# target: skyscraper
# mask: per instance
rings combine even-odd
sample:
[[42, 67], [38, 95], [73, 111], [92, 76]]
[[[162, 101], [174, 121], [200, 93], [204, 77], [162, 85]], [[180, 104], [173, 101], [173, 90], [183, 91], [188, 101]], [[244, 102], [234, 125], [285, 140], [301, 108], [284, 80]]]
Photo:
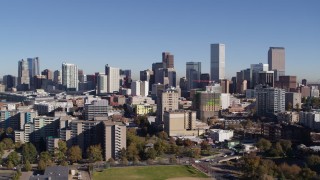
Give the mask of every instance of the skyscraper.
[[108, 83], [107, 75], [101, 74], [100, 73], [97, 77], [97, 93], [100, 94], [109, 92], [107, 90], [107, 81]]
[[186, 77], [188, 81], [188, 90], [192, 89], [197, 88], [199, 87], [199, 83], [201, 72], [201, 62], [187, 62], [186, 65]]
[[256, 86], [259, 82], [259, 72], [264, 71], [268, 71], [268, 64], [258, 63], [260, 64], [251, 64], [250, 73], [250, 88], [253, 89], [255, 85]]
[[51, 80], [53, 80], [53, 74], [51, 70], [47, 69], [46, 69], [42, 71], [41, 74], [42, 75], [46, 76], [46, 79]]
[[78, 68], [77, 66], [73, 64], [63, 63], [62, 66], [62, 83], [67, 89], [78, 90]]
[[22, 59], [22, 60], [18, 62], [18, 81], [19, 89], [22, 90], [28, 90], [30, 87], [30, 82], [29, 69], [28, 62]]
[[39, 59], [38, 57], [37, 57], [33, 58], [29, 58], [27, 59], [29, 68], [29, 77], [31, 78], [37, 75], [40, 75]]
[[279, 76], [284, 76], [285, 74], [285, 48], [283, 47], [270, 47], [268, 53], [268, 58], [269, 70], [271, 71], [275, 71], [275, 80], [277, 81], [279, 80]]
[[163, 52], [162, 55], [162, 61], [164, 65], [164, 68], [174, 68], [174, 55], [172, 55], [168, 52]]
[[107, 64], [106, 63], [105, 69], [105, 73], [108, 77], [108, 86], [107, 84], [108, 89], [108, 93], [112, 93], [116, 91], [119, 91], [120, 83], [120, 69], [118, 68], [111, 67]]
[[57, 84], [62, 84], [62, 78], [61, 71], [57, 70], [55, 71], [54, 72], [54, 82]]
[[211, 65], [210, 70], [211, 80], [217, 82], [221, 79], [225, 79], [225, 45], [223, 44], [211, 44]]

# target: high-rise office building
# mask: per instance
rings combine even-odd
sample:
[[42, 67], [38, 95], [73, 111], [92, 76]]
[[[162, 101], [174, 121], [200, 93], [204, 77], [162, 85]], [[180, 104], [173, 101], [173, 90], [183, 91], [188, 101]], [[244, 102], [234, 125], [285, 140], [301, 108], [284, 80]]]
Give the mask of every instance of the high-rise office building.
[[107, 87], [108, 81], [107, 75], [101, 74], [100, 73], [97, 77], [97, 93], [100, 94], [107, 93], [108, 91]]
[[267, 85], [271, 87], [274, 87], [274, 71], [263, 71], [259, 72], [259, 84], [263, 85]]
[[279, 81], [276, 81], [275, 83], [275, 87], [280, 88], [286, 90], [286, 92], [296, 92], [297, 90], [297, 77], [295, 76], [279, 76]]
[[198, 88], [200, 83], [199, 80], [200, 80], [201, 70], [201, 62], [187, 62], [186, 65], [186, 77], [188, 81], [188, 90]]
[[302, 85], [306, 86], [307, 84], [307, 79], [302, 79]]
[[78, 78], [79, 82], [81, 82], [82, 83], [86, 81], [85, 79], [85, 75], [83, 70], [82, 69], [78, 69]]
[[54, 72], [54, 82], [57, 84], [62, 84], [62, 76], [61, 71], [57, 70], [55, 71]]
[[210, 74], [208, 73], [204, 73], [200, 75], [200, 79], [201, 83], [200, 84], [200, 88], [204, 89], [205, 87], [209, 85], [210, 81]]
[[14, 76], [10, 75], [6, 75], [4, 76], [3, 77], [3, 84], [6, 86], [6, 90], [8, 90], [12, 88], [17, 86], [17, 78]]
[[22, 59], [22, 60], [18, 62], [18, 81], [19, 89], [24, 90], [28, 90], [30, 88], [30, 84], [29, 67], [28, 62]]
[[37, 57], [33, 58], [29, 58], [27, 59], [29, 68], [29, 77], [31, 78], [37, 75], [40, 75], [40, 73], [39, 58]]
[[43, 70], [41, 73], [41, 75], [43, 75], [47, 78], [45, 79], [52, 80], [53, 80], [53, 72], [51, 70], [47, 69]]
[[163, 52], [162, 55], [162, 63], [164, 64], [164, 68], [174, 68], [174, 55], [173, 55], [168, 52]]
[[62, 66], [62, 84], [66, 87], [64, 88], [75, 90], [77, 91], [78, 89], [78, 67], [74, 64], [63, 63]]
[[250, 88], [252, 89], [257, 85], [259, 84], [259, 72], [264, 71], [268, 71], [269, 69], [269, 65], [267, 64], [260, 63], [258, 64], [251, 64], [250, 73]]
[[225, 45], [223, 44], [211, 44], [211, 65], [210, 70], [211, 80], [217, 82], [222, 79], [225, 79]]
[[131, 91], [132, 89], [131, 94], [133, 96], [140, 96], [140, 82], [142, 81], [133, 81], [131, 84]]
[[149, 91], [153, 90], [152, 89], [152, 84], [154, 84], [154, 72], [152, 70], [148, 69], [147, 70], [141, 71], [140, 72], [140, 80], [143, 81], [148, 81], [149, 85]]
[[268, 58], [269, 70], [271, 71], [275, 71], [275, 80], [277, 81], [279, 80], [279, 76], [284, 76], [285, 74], [285, 48], [283, 47], [270, 47], [268, 51]]
[[105, 73], [108, 77], [108, 86], [107, 84], [108, 89], [108, 93], [111, 93], [119, 91], [120, 85], [120, 69], [118, 68], [111, 67], [107, 64], [105, 67]]
[[226, 79], [222, 79], [224, 80], [221, 80], [220, 85], [222, 88], [222, 93], [229, 93], [230, 83], [230, 81]]

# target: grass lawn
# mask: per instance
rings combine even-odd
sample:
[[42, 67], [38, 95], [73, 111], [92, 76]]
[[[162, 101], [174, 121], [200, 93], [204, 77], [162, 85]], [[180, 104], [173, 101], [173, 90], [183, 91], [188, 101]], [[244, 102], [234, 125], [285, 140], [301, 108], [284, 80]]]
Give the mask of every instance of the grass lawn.
[[105, 170], [102, 172], [95, 172], [93, 176], [93, 180], [103, 180], [107, 179], [114, 180], [112, 179], [131, 180], [145, 179], [152, 180], [163, 180], [171, 178], [184, 177], [206, 178], [207, 176], [206, 175], [190, 166], [150, 166], [148, 167], [133, 167], [117, 168], [113, 168]]

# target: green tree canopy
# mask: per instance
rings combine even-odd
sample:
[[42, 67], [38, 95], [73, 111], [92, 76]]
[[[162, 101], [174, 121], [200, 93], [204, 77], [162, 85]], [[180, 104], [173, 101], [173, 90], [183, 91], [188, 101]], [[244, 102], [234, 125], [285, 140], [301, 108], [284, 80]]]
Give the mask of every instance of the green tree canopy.
[[22, 154], [23, 160], [24, 162], [29, 161], [30, 163], [34, 163], [36, 161], [37, 155], [38, 154], [36, 149], [34, 145], [31, 143], [25, 143], [22, 147]]
[[102, 150], [100, 145], [94, 145], [90, 146], [87, 150], [87, 154], [90, 161], [90, 162], [94, 162], [101, 161], [103, 160], [102, 155]]
[[17, 166], [20, 162], [20, 158], [17, 152], [14, 151], [12, 152], [8, 155], [7, 160], [8, 162], [12, 162], [14, 166]]
[[270, 150], [270, 149], [272, 145], [272, 144], [269, 140], [262, 138], [256, 143], [256, 146], [263, 152]]
[[77, 162], [82, 159], [82, 152], [79, 146], [73, 146], [68, 150], [67, 155], [68, 153], [68, 159], [73, 163]]

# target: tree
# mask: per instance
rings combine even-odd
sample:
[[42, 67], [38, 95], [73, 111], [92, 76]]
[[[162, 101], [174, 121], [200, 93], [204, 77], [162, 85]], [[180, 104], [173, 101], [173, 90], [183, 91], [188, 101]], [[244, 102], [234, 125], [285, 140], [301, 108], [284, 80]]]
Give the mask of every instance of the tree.
[[59, 163], [61, 166], [68, 166], [68, 162], [64, 160]]
[[14, 166], [16, 166], [20, 163], [20, 159], [18, 153], [14, 151], [12, 152], [8, 155], [7, 160], [8, 162], [12, 162]]
[[262, 152], [266, 152], [266, 151], [270, 150], [270, 149], [272, 145], [272, 144], [269, 140], [262, 138], [256, 143], [256, 145]]
[[166, 140], [168, 139], [168, 134], [166, 132], [162, 131], [158, 133], [158, 137], [161, 139]]
[[58, 143], [58, 150], [64, 154], [66, 154], [68, 149], [67, 146], [66, 142], [62, 140], [59, 140]]
[[137, 145], [135, 143], [131, 143], [130, 146], [129, 145], [126, 152], [126, 156], [131, 162], [134, 158], [135, 157], [139, 155], [139, 150], [138, 152]]
[[4, 138], [2, 141], [3, 145], [5, 150], [13, 149], [14, 148], [14, 144], [12, 139], [8, 138]]
[[37, 155], [38, 154], [36, 149], [34, 145], [31, 143], [25, 143], [22, 148], [22, 153], [23, 161], [29, 161], [30, 163], [34, 163], [36, 161]]
[[279, 157], [277, 156], [283, 155], [283, 150], [281, 145], [280, 142], [276, 142], [272, 148], [270, 149], [269, 154], [270, 155], [274, 157]]
[[307, 161], [306, 161], [308, 165], [308, 166], [312, 167], [315, 166], [320, 165], [320, 156], [316, 155], [309, 155], [311, 156], [307, 157]]
[[31, 171], [32, 167], [29, 161], [27, 160], [26, 159], [24, 166], [24, 167], [26, 171]]
[[40, 155], [40, 160], [44, 160], [42, 161], [44, 162], [46, 166], [51, 166], [53, 164], [50, 153], [47, 151], [43, 151], [45, 152], [41, 152]]
[[202, 141], [200, 145], [202, 150], [209, 150], [210, 146], [208, 142], [209, 141]]
[[115, 164], [115, 160], [113, 158], [109, 158], [108, 161], [108, 163], [112, 166], [116, 165]]
[[[0, 157], [2, 157], [4, 153], [4, 150], [5, 148], [4, 148], [4, 143], [0, 142]], [[0, 159], [1, 159], [1, 158]]]
[[190, 147], [194, 145], [194, 143], [189, 139], [185, 139], [183, 142], [184, 146], [186, 147]]
[[124, 148], [122, 148], [119, 154], [119, 157], [122, 161], [122, 159], [127, 158], [127, 150]]
[[299, 174], [301, 170], [301, 168], [299, 166], [295, 165], [295, 164], [291, 166], [285, 163], [283, 164], [282, 164], [277, 168], [279, 169], [281, 173], [283, 173], [286, 178], [289, 179], [296, 179], [296, 178]]
[[13, 128], [9, 127], [6, 129], [6, 134], [9, 134], [7, 135], [12, 134], [13, 134], [14, 131]]
[[14, 168], [14, 164], [10, 161], [8, 161], [7, 164], [7, 168], [9, 169], [13, 169]]
[[183, 140], [181, 138], [177, 138], [176, 141], [176, 145], [181, 146], [185, 145], [184, 144]]
[[175, 156], [172, 156], [172, 158], [171, 156], [169, 160], [170, 164], [177, 164], [177, 160]]
[[133, 160], [133, 164], [135, 165], [139, 165], [140, 161], [139, 160], [139, 156], [135, 156]]
[[128, 161], [125, 157], [124, 160], [123, 158], [121, 162], [123, 166], [127, 166], [129, 162]]
[[245, 178], [253, 178], [256, 174], [256, 172], [259, 166], [260, 162], [260, 157], [253, 155], [252, 156], [251, 154], [246, 156], [241, 159], [240, 167], [241, 167], [244, 174]]
[[46, 167], [46, 162], [45, 164], [44, 160], [41, 159], [38, 163], [38, 170], [44, 171]]
[[299, 177], [302, 179], [311, 179], [316, 178], [314, 177], [318, 174], [314, 171], [313, 171], [309, 168], [305, 168], [301, 169], [301, 170], [299, 174]]
[[93, 145], [91, 146], [87, 149], [87, 151], [88, 157], [91, 162], [93, 162], [102, 161], [103, 157], [102, 159], [102, 150], [100, 145]]
[[152, 159], [153, 161], [156, 157], [157, 153], [155, 149], [153, 148], [149, 148], [146, 153], [146, 158], [148, 159]]
[[292, 147], [292, 142], [289, 140], [283, 140], [283, 139], [279, 141], [280, 144], [284, 152], [287, 154], [292, 150], [291, 145]]
[[156, 150], [158, 156], [161, 156], [165, 151], [166, 153], [167, 147], [167, 143], [166, 145], [165, 141], [159, 139], [154, 145], [154, 149]]
[[73, 163], [78, 161], [82, 159], [82, 152], [79, 146], [72, 146], [68, 151], [68, 159]]

